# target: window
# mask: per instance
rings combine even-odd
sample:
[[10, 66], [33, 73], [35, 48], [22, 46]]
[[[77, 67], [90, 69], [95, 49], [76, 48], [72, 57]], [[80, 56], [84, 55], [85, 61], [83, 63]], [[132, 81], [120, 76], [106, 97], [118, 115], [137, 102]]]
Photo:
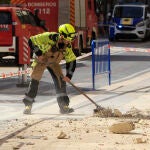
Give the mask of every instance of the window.
[[17, 15], [19, 19], [22, 24], [24, 23], [23, 15], [21, 11], [19, 10], [17, 10], [16, 12], [16, 16]]
[[30, 12], [25, 10], [21, 11], [20, 10], [18, 11], [17, 9], [16, 13], [19, 19], [22, 24], [30, 24], [34, 26], [36, 26], [36, 21], [35, 23], [34, 15]]
[[35, 21], [35, 16], [30, 12], [29, 11], [29, 16], [30, 22], [33, 26], [37, 26], [36, 19]]
[[139, 18], [143, 17], [143, 8], [141, 7], [131, 7], [127, 6], [129, 7], [116, 7], [115, 11], [114, 16], [120, 18]]
[[28, 12], [23, 10], [22, 13], [23, 18], [24, 22], [24, 24], [31, 24], [30, 21], [29, 17]]
[[0, 24], [11, 24], [12, 22], [11, 13], [9, 12], [5, 12], [1, 11], [0, 14]]

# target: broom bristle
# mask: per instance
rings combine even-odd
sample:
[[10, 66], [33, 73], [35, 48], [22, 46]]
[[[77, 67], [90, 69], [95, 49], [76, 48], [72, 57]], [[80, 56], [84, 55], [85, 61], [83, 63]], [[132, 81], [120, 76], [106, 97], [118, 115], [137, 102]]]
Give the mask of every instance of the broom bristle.
[[107, 109], [105, 108], [101, 109], [103, 108], [97, 108], [92, 111], [94, 111], [94, 115], [100, 117], [112, 117], [113, 116], [112, 109], [108, 108]]

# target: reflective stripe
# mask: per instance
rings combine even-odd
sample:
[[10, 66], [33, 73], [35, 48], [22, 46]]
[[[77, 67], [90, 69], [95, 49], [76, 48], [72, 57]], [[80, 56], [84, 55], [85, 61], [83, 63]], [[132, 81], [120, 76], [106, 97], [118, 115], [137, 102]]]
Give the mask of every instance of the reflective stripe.
[[65, 93], [57, 93], [56, 96], [58, 97], [67, 96], [67, 94]]
[[34, 100], [34, 98], [32, 98], [26, 95], [24, 98], [26, 100], [30, 102], [33, 102]]

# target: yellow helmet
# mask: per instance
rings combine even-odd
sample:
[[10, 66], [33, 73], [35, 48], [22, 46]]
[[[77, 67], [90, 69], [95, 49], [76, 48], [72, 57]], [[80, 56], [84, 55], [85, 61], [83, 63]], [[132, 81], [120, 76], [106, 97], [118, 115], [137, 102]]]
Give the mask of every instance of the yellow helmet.
[[71, 41], [71, 40], [75, 39], [76, 35], [76, 33], [74, 27], [70, 24], [63, 24], [59, 26], [58, 31], [58, 32], [64, 36], [64, 38]]

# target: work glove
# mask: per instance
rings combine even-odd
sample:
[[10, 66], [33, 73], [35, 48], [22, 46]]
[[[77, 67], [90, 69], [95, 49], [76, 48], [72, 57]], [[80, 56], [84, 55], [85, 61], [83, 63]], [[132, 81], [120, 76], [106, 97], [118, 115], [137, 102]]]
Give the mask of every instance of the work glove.
[[65, 45], [65, 43], [61, 42], [59, 43], [58, 44], [58, 48], [60, 49], [64, 49]]
[[63, 79], [63, 81], [68, 82], [70, 82], [70, 78], [66, 76], [64, 76]]
[[55, 44], [53, 47], [52, 45], [51, 51], [53, 52], [57, 52], [59, 50]]

